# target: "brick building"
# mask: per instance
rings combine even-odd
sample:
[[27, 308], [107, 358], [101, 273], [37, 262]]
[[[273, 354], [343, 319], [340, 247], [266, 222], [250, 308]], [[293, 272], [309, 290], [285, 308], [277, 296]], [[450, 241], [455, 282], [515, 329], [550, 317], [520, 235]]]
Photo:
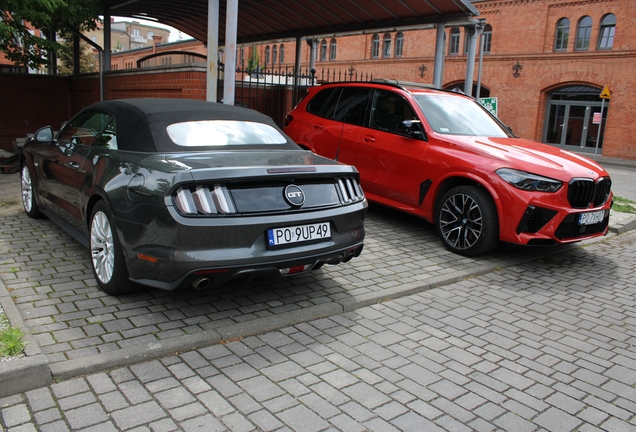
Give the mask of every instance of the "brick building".
[[[636, 2], [632, 0], [486, 0], [473, 2], [483, 23], [483, 55], [477, 58], [474, 79], [476, 85], [481, 74], [479, 96], [497, 98], [498, 116], [520, 136], [581, 152], [598, 152], [608, 157], [636, 159], [636, 144], [630, 138], [636, 135], [636, 100], [631, 96], [636, 88], [636, 79], [630, 72], [636, 68]], [[436, 33], [434, 28], [419, 29], [387, 29], [377, 33], [353, 35], [324, 35], [316, 37], [316, 75], [319, 79], [326, 73], [362, 77], [373, 76], [432, 84]], [[237, 64], [246, 66], [250, 58], [256, 59], [263, 70], [294, 69], [296, 51], [296, 40], [283, 40], [238, 47]], [[463, 89], [466, 73], [469, 27], [446, 27], [443, 87]], [[303, 40], [301, 66], [306, 71], [310, 63], [310, 45]], [[196, 42], [183, 50], [205, 53], [201, 43]], [[605, 86], [611, 91], [609, 100], [599, 97]], [[119, 62], [117, 53], [113, 58], [113, 64]], [[603, 115], [598, 133], [601, 107]], [[160, 49], [173, 49], [168, 44]], [[252, 56], [254, 49], [259, 55]]]

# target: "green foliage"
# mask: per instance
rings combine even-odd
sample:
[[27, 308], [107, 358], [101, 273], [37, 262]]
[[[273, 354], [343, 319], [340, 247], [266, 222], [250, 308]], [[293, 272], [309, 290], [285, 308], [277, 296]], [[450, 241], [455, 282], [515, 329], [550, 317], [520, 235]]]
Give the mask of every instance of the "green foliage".
[[[80, 58], [79, 60], [80, 64], [79, 73], [86, 73], [98, 71], [98, 60], [93, 52], [93, 48], [89, 44], [82, 40], [80, 40]], [[63, 75], [72, 75], [74, 72], [74, 61], [72, 52], [73, 50], [73, 36], [71, 35], [62, 43], [68, 48], [59, 53], [59, 58], [60, 62], [58, 66], [58, 72]]]
[[64, 44], [32, 34], [29, 29], [41, 30], [48, 34], [67, 33], [84, 30], [95, 29], [101, 9], [100, 2], [93, 0], [0, 0], [0, 51], [4, 52], [8, 59], [19, 65], [25, 65], [35, 68], [47, 63], [46, 55], [51, 52], [60, 53], [69, 50]]
[[622, 213], [636, 214], [636, 202], [622, 197], [614, 196], [614, 203], [611, 210]]
[[248, 59], [247, 72], [251, 74], [252, 73], [259, 73], [261, 69], [261, 67], [259, 63], [260, 61], [258, 53], [256, 47], [253, 47], [252, 54], [252, 56]]
[[0, 356], [14, 356], [19, 354], [23, 352], [26, 344], [22, 339], [24, 335], [20, 329], [13, 327], [8, 327], [0, 332]]

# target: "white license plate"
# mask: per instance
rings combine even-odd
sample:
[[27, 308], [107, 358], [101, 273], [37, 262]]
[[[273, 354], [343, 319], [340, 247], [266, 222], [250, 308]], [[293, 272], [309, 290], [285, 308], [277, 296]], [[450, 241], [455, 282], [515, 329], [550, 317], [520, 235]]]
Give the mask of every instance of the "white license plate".
[[597, 212], [582, 213], [579, 215], [578, 224], [581, 225], [590, 225], [602, 222], [605, 216], [605, 211], [595, 211]]
[[279, 228], [272, 228], [267, 231], [268, 237], [268, 244], [270, 247], [288, 244], [299, 243], [327, 239], [331, 238], [330, 223], [326, 222], [307, 225]]

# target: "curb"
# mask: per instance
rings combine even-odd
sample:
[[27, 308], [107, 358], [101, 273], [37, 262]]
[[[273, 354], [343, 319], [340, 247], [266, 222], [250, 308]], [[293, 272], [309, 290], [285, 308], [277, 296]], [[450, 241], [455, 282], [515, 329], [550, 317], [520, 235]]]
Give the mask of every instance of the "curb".
[[[386, 289], [379, 293], [373, 293], [312, 306], [277, 315], [260, 318], [248, 322], [229, 325], [139, 346], [135, 346], [91, 356], [58, 362], [50, 365], [30, 333], [26, 332], [24, 339], [28, 344], [25, 350], [26, 358], [4, 362], [0, 362], [0, 397], [10, 396], [52, 384], [53, 380], [63, 380], [156, 359], [181, 352], [197, 349], [231, 340], [260, 334], [309, 321], [350, 312], [360, 308], [370, 306], [458, 282], [462, 280], [534, 261], [543, 257], [560, 253], [581, 246], [576, 243], [554, 249], [539, 256], [529, 252], [523, 256], [497, 267], [487, 264], [449, 274]], [[12, 326], [27, 329], [19, 312], [2, 281], [0, 279], [0, 302]], [[636, 228], [636, 215], [622, 223], [610, 226], [608, 236], [619, 234]], [[602, 241], [608, 237], [600, 237], [582, 243]]]
[[21, 315], [3, 282], [0, 279], [0, 303], [11, 325], [11, 326], [22, 329], [24, 333], [23, 339], [27, 344], [25, 348], [25, 358], [0, 362], [0, 397], [9, 396], [52, 384], [52, 376], [47, 359], [25, 325]]

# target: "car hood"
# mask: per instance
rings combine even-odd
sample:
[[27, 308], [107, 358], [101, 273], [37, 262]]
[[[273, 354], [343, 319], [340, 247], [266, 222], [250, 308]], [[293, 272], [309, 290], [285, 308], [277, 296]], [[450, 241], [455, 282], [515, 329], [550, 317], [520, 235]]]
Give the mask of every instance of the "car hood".
[[451, 141], [467, 150], [495, 161], [494, 169], [503, 168], [512, 168], [561, 180], [566, 182], [575, 177], [591, 178], [595, 179], [608, 176], [607, 172], [595, 161], [568, 151], [552, 146], [521, 138], [464, 137], [456, 140], [454, 136]]

